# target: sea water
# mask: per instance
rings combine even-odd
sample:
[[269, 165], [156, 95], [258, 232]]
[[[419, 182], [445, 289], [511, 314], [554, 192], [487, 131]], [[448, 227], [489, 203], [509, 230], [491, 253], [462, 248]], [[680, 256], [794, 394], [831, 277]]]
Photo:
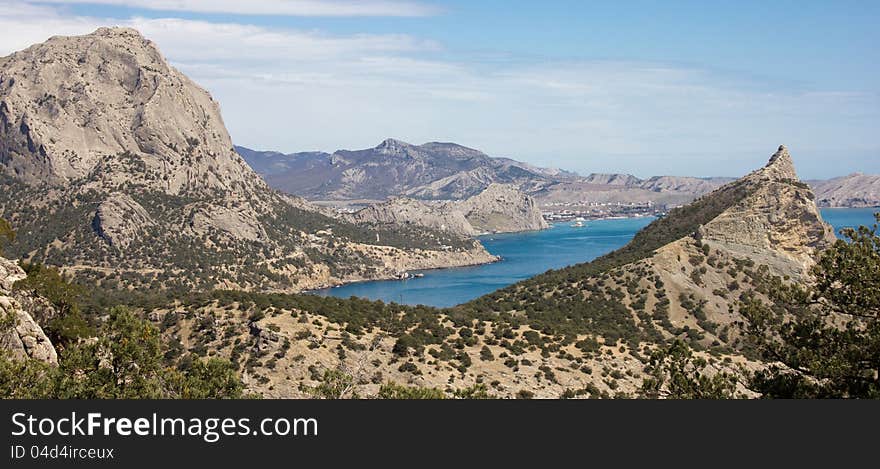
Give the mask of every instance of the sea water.
[[[568, 224], [555, 224], [552, 228], [542, 231], [482, 236], [480, 240], [489, 252], [502, 258], [501, 262], [471, 267], [422, 271], [424, 277], [401, 280], [361, 282], [315, 292], [316, 294], [347, 298], [353, 296], [411, 305], [422, 304], [439, 307], [445, 307], [463, 303], [511, 284], [549, 270], [589, 261], [623, 246], [642, 228], [651, 222], [653, 217], [588, 221], [583, 227], [573, 227]], [[873, 213], [880, 209], [822, 209], [823, 218], [833, 226], [838, 233], [841, 228], [874, 224]]]

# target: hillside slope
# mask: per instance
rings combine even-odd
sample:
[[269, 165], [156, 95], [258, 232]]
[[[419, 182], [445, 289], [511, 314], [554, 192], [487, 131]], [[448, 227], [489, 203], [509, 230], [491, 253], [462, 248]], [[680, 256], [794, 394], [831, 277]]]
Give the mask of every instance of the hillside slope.
[[880, 175], [869, 175], [856, 173], [828, 180], [808, 181], [816, 193], [818, 203], [820, 207], [840, 207], [853, 208], [880, 207]]

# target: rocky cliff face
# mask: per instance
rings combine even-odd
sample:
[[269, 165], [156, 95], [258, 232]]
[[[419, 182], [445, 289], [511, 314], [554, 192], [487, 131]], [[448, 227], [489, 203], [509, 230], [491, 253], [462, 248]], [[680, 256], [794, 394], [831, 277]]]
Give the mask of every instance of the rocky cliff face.
[[833, 229], [822, 220], [812, 190], [798, 179], [791, 156], [785, 147], [781, 146], [765, 167], [750, 174], [735, 184], [750, 187], [750, 194], [699, 228], [698, 238], [713, 247], [717, 247], [738, 255], [751, 258], [758, 263], [777, 268], [780, 274], [793, 275], [803, 274], [812, 263], [816, 248], [824, 248], [835, 241]]
[[171, 194], [201, 190], [248, 191], [261, 183], [234, 152], [217, 104], [210, 95], [168, 64], [154, 44], [132, 29], [102, 28], [92, 34], [76, 37], [57, 37], [1, 59], [0, 156], [5, 172], [29, 183], [69, 183], [100, 171], [99, 178], [106, 182], [138, 180], [149, 187]]
[[542, 214], [533, 198], [518, 190], [515, 186], [492, 183], [485, 190], [479, 194], [454, 205], [462, 211], [469, 222], [479, 231], [487, 233], [496, 233], [539, 230], [549, 228], [549, 224], [543, 219]]
[[474, 228], [462, 212], [449, 204], [442, 203], [438, 204], [406, 198], [393, 198], [388, 201], [372, 205], [352, 214], [351, 219], [357, 223], [405, 225], [409, 224], [421, 226], [443, 231], [447, 231], [467, 236], [473, 236], [478, 234], [478, 230]]
[[[25, 310], [22, 303], [38, 303], [41, 299], [25, 295], [13, 295], [12, 288], [14, 283], [26, 277], [25, 273], [13, 262], [0, 256], [0, 349], [10, 354], [13, 359], [34, 359], [57, 365], [58, 359], [56, 351], [48, 338], [29, 312]], [[44, 308], [52, 309], [49, 305], [45, 303]]]
[[[234, 150], [217, 105], [210, 95], [168, 64], [154, 44], [132, 29], [102, 28], [89, 35], [55, 38], [0, 59], [0, 214], [9, 220], [21, 235], [8, 251], [13, 255], [60, 266], [94, 281], [139, 285], [297, 290], [356, 280], [393, 277], [401, 269], [419, 266], [446, 267], [486, 262], [494, 259], [477, 243], [449, 233], [414, 228], [392, 232], [365, 229], [331, 217], [302, 200], [271, 190]], [[392, 159], [406, 156], [390, 145], [383, 149]], [[345, 176], [357, 180], [356, 171]]]
[[421, 201], [408, 198], [395, 198], [386, 202], [372, 205], [353, 214], [350, 218], [357, 223], [415, 225], [466, 236], [471, 236], [487, 233], [499, 233], [541, 230], [549, 227], [533, 199], [512, 186], [492, 183], [481, 193], [462, 201]]

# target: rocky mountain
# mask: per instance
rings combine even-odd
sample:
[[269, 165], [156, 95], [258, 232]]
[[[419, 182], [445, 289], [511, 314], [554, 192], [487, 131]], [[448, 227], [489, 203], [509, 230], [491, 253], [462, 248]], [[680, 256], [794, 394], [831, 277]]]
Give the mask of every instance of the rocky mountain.
[[820, 207], [846, 207], [851, 208], [880, 207], [880, 175], [869, 175], [856, 173], [850, 175], [826, 180], [808, 181], [816, 193], [818, 203]]
[[331, 217], [303, 200], [271, 190], [234, 150], [216, 103], [208, 93], [168, 64], [154, 44], [132, 29], [102, 28], [89, 35], [55, 38], [0, 59], [0, 214], [20, 232], [16, 242], [8, 247], [9, 255], [61, 266], [76, 274], [109, 285], [158, 285], [183, 288], [204, 287], [299, 290], [358, 280], [395, 277], [402, 270], [468, 265], [495, 260], [478, 243], [449, 233], [418, 228], [388, 230], [368, 229]]
[[593, 173], [579, 180], [581, 183], [603, 186], [619, 186], [628, 187], [638, 185], [641, 181], [637, 178], [629, 174], [607, 173]]
[[350, 219], [356, 223], [367, 224], [416, 225], [466, 236], [471, 236], [488, 233], [501, 233], [540, 230], [549, 227], [533, 199], [513, 186], [492, 183], [482, 192], [462, 201], [423, 201], [402, 197], [392, 198], [385, 202], [371, 205], [351, 215]]
[[821, 219], [812, 190], [797, 178], [791, 157], [786, 147], [780, 147], [766, 166], [734, 182], [727, 184], [683, 207], [674, 209], [638, 233], [628, 245], [594, 261], [550, 272], [499, 291], [464, 306], [474, 314], [522, 314], [528, 321], [590, 335], [603, 341], [625, 339], [634, 346], [641, 342], [655, 342], [673, 337], [685, 338], [698, 350], [714, 347], [724, 351], [738, 345], [734, 323], [740, 318], [733, 307], [743, 293], [763, 290], [762, 279], [771, 274], [801, 280], [813, 262], [814, 253], [835, 241], [832, 228]]

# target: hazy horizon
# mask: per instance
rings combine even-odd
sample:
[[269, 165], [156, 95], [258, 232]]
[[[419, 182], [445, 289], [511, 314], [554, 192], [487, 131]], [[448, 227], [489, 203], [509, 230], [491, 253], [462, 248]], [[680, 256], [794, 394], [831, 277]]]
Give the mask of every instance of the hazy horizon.
[[855, 173], [880, 174], [880, 144], [876, 137], [880, 117], [880, 63], [876, 59], [880, 3], [867, 1], [825, 2], [812, 1], [744, 2], [721, 5], [689, 0], [662, 4], [644, 1], [593, 3], [584, 2], [379, 0], [261, 0], [242, 2], [226, 0], [0, 0], [0, 56], [58, 35], [86, 34], [101, 26], [133, 26], [157, 44], [169, 61], [210, 92], [222, 106], [224, 120], [235, 143], [254, 149], [286, 152], [369, 148], [389, 136], [408, 142], [451, 141], [481, 150], [487, 154], [581, 173], [627, 173], [642, 177], [662, 174], [704, 177], [742, 175], [763, 164], [780, 143], [788, 145], [803, 179], [823, 179]]

